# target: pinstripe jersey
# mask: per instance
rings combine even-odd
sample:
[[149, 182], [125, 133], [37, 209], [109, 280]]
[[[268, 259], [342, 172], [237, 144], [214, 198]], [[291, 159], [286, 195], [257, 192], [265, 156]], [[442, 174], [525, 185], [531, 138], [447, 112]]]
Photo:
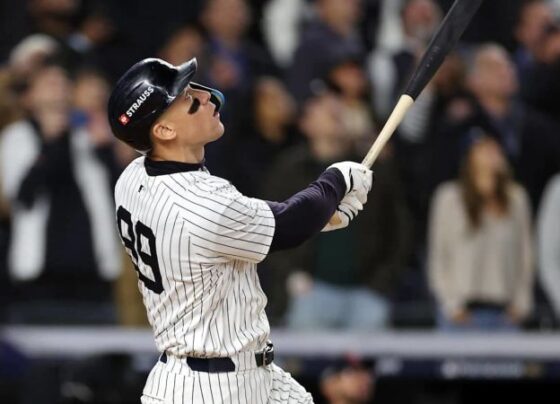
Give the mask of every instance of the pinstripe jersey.
[[150, 176], [146, 170], [144, 156], [132, 162], [121, 175], [115, 189], [118, 228], [126, 251], [131, 257], [139, 278], [138, 283], [154, 334], [157, 348], [177, 356], [224, 357], [238, 352], [262, 349], [268, 339], [270, 327], [264, 310], [267, 300], [260, 286], [255, 265], [266, 257], [274, 234], [275, 220], [269, 206], [263, 201], [242, 196], [228, 181], [211, 175], [205, 168], [163, 175]]

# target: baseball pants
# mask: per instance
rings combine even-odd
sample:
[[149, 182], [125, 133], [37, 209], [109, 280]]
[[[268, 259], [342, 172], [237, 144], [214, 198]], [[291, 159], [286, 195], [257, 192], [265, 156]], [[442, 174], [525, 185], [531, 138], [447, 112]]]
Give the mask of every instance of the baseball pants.
[[237, 370], [231, 372], [213, 373], [194, 371], [190, 369], [185, 359], [168, 356], [166, 363], [159, 360], [148, 376], [141, 400], [142, 404], [183, 404], [192, 403], [215, 404], [256, 404], [279, 403], [293, 404], [300, 403], [313, 403], [313, 398], [292, 376], [273, 363], [267, 366], [257, 366], [254, 357], [254, 353], [241, 353], [232, 358]]

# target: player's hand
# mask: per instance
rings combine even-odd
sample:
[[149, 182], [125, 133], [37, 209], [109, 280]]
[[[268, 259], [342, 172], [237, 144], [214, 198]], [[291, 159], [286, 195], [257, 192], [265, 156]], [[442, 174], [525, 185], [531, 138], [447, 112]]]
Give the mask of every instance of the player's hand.
[[354, 194], [362, 204], [365, 204], [367, 200], [367, 195], [372, 188], [373, 178], [373, 172], [363, 165], [355, 162], [347, 161], [336, 163], [328, 167], [327, 169], [335, 168], [341, 172], [345, 180], [346, 186], [346, 195], [350, 194]]
[[349, 224], [358, 214], [363, 208], [363, 203], [359, 200], [357, 195], [351, 193], [346, 195], [342, 200], [337, 208], [337, 212], [335, 213], [340, 219], [337, 224], [331, 224], [330, 222], [320, 231], [325, 232], [336, 230], [347, 227]]

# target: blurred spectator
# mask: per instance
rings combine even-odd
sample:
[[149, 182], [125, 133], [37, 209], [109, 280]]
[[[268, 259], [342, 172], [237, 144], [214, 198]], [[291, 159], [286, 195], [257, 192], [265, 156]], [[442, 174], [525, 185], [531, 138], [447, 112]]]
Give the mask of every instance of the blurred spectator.
[[[401, 23], [403, 35], [403, 45], [399, 48], [390, 50], [381, 48], [374, 52], [370, 61], [370, 72], [373, 86], [377, 95], [374, 106], [378, 115], [382, 117], [387, 117], [391, 111], [422, 55], [440, 22], [442, 17], [441, 11], [434, 0], [405, 0], [401, 10]], [[403, 136], [410, 132], [410, 137], [417, 138], [421, 136], [426, 128], [426, 121], [422, 122], [415, 122], [416, 125], [409, 125]], [[423, 95], [416, 101], [420, 102], [420, 107], [414, 106], [421, 111], [425, 110], [424, 104], [429, 104], [430, 95], [429, 89], [425, 89]]]
[[60, 51], [60, 47], [56, 41], [47, 35], [43, 34], [33, 34], [20, 41], [11, 51], [9, 59], [9, 71], [11, 76], [12, 84], [16, 90], [22, 91], [28, 81], [30, 76], [39, 69], [42, 64], [47, 60], [51, 59]]
[[516, 25], [514, 29], [515, 36], [518, 43], [518, 47], [514, 54], [514, 61], [520, 78], [523, 80], [528, 70], [532, 68], [535, 63], [541, 39], [546, 27], [553, 22], [553, 15], [552, 10], [548, 2], [544, 0], [526, 0], [522, 5], [520, 9]]
[[[407, 257], [407, 215], [394, 169], [388, 159], [381, 159], [376, 165], [375, 197], [368, 204], [366, 208], [352, 226], [342, 231], [323, 234], [290, 253], [274, 254], [268, 259], [269, 273], [276, 277], [267, 293], [270, 297], [272, 316], [276, 317], [283, 307], [277, 307], [287, 299], [280, 288], [287, 284], [287, 290], [292, 296], [287, 317], [288, 326], [299, 329], [347, 328], [369, 330], [381, 328], [388, 325], [390, 305], [389, 300], [393, 293]], [[272, 199], [285, 197], [335, 161], [354, 159], [353, 144], [344, 127], [341, 100], [331, 93], [325, 93], [308, 100], [299, 124], [309, 143], [290, 150], [279, 157], [264, 182], [265, 197]]]
[[560, 73], [560, 25], [556, 24], [547, 25], [539, 39], [539, 43], [535, 54], [536, 60], [534, 64], [527, 70], [522, 83], [523, 98], [533, 107], [546, 114], [552, 119], [560, 123], [560, 108], [557, 101], [560, 96], [560, 80], [558, 80]]
[[256, 82], [247, 111], [246, 123], [239, 135], [238, 139], [234, 142], [231, 154], [236, 156], [236, 162], [232, 166], [231, 180], [241, 192], [251, 195], [260, 196], [261, 188], [267, 170], [281, 152], [295, 143], [294, 123], [296, 110], [294, 101], [280, 80], [270, 77], [262, 77]]
[[209, 0], [205, 6], [200, 17], [203, 25], [207, 32], [209, 42], [205, 53], [203, 62], [209, 65], [208, 82], [217, 87], [227, 95], [232, 91], [246, 91], [251, 87], [253, 80], [264, 74], [274, 73], [272, 61], [264, 49], [247, 40], [245, 36], [251, 22], [251, 10], [245, 0]]
[[556, 314], [557, 318], [560, 318], [560, 215], [560, 174], [552, 179], [545, 192], [538, 217], [538, 240], [540, 279], [542, 286], [546, 292]]
[[9, 256], [10, 275], [16, 289], [18, 301], [10, 307], [11, 320], [17, 322], [111, 321], [112, 310], [108, 300], [110, 292], [108, 281], [116, 276], [120, 269], [120, 252], [114, 228], [110, 179], [108, 170], [96, 153], [108, 144], [88, 130], [71, 126], [71, 96], [73, 88], [66, 72], [58, 65], [46, 64], [33, 74], [24, 96], [29, 118], [14, 123], [3, 130], [0, 152], [3, 191], [10, 201], [13, 225]]
[[[463, 120], [472, 113], [471, 101], [465, 90], [465, 64], [462, 57], [457, 53], [450, 53], [432, 80], [428, 90], [431, 94], [428, 98], [424, 98], [426, 109], [415, 116], [427, 122], [420, 125], [427, 128], [421, 142], [408, 142], [402, 138], [395, 139], [399, 166], [406, 192], [407, 200], [415, 222], [416, 254], [422, 263], [425, 249], [426, 226], [430, 200], [433, 189], [430, 179], [439, 175], [433, 173], [431, 166], [436, 162], [447, 159], [446, 154], [441, 155], [443, 148], [432, 147], [439, 142], [438, 135], [446, 130], [448, 126]], [[406, 119], [398, 131], [406, 131], [406, 126], [413, 125], [416, 120], [412, 114], [410, 119]], [[427, 114], [422, 118], [422, 113]]]
[[350, 358], [342, 362], [337, 363], [327, 368], [321, 376], [320, 385], [320, 389], [328, 404], [367, 404], [372, 402], [375, 390], [375, 379], [372, 369], [357, 361]]
[[227, 104], [220, 117], [228, 129], [228, 135], [206, 147], [206, 165], [212, 173], [229, 179], [233, 156], [228, 151], [232, 142], [235, 142], [240, 130], [238, 117], [242, 115], [255, 80], [264, 75], [273, 75], [276, 71], [271, 59], [266, 50], [246, 38], [246, 33], [251, 22], [251, 11], [246, 0], [209, 0], [205, 4], [200, 16], [200, 20], [207, 33], [207, 44], [199, 61], [202, 67], [199, 71], [206, 72], [197, 79], [221, 90], [226, 98]]
[[90, 68], [83, 68], [76, 73], [75, 78], [73, 101], [74, 108], [71, 117], [72, 125], [77, 128], [82, 128], [88, 131], [97, 149], [96, 153], [110, 171], [112, 184], [125, 166], [139, 155], [136, 151], [120, 142], [115, 142], [107, 120], [106, 111], [110, 89], [110, 85], [106, 77], [97, 70]]
[[10, 68], [0, 68], [0, 131], [5, 127], [20, 117], [21, 113], [18, 107], [17, 95], [14, 88], [14, 77]]
[[159, 57], [171, 64], [175, 65], [179, 65], [194, 57], [198, 57], [202, 54], [203, 48], [205, 44], [203, 36], [197, 27], [193, 25], [186, 25], [174, 31], [164, 44], [159, 53]]
[[107, 56], [103, 47], [115, 38], [116, 31], [116, 27], [110, 16], [108, 11], [100, 6], [99, 2], [92, 2], [90, 7], [82, 6], [80, 14], [76, 19], [76, 29], [65, 39], [65, 47], [68, 66], [74, 70], [85, 66], [106, 67], [103, 61]]
[[503, 48], [497, 45], [488, 44], [476, 49], [467, 73], [467, 88], [473, 96], [467, 109], [462, 105], [461, 118], [440, 126], [439, 132], [435, 135], [430, 173], [430, 183], [435, 185], [453, 178], [458, 174], [459, 146], [462, 136], [474, 126], [481, 127], [490, 132], [496, 134], [507, 158], [511, 162], [516, 179], [522, 184], [529, 194], [533, 209], [537, 210], [542, 192], [547, 182], [560, 168], [560, 162], [558, 158], [560, 154], [560, 139], [558, 126], [546, 117], [517, 100], [519, 84], [513, 64], [509, 56]]
[[429, 232], [429, 271], [431, 287], [439, 305], [439, 327], [443, 330], [513, 330], [518, 328], [531, 312], [532, 306], [533, 264], [529, 201], [523, 189], [512, 181], [503, 151], [496, 140], [483, 133], [481, 129], [473, 129], [463, 140], [464, 159], [461, 174], [458, 180], [441, 185], [436, 192], [432, 204]]
[[73, 109], [71, 117], [71, 124], [76, 129], [83, 129], [88, 132], [92, 144], [95, 148], [95, 152], [98, 159], [102, 160], [103, 164], [108, 171], [111, 177], [111, 185], [115, 184], [117, 179], [121, 172], [124, 164], [119, 164], [114, 152], [114, 139], [107, 118], [106, 109], [110, 92], [110, 86], [107, 80], [100, 72], [90, 69], [83, 69], [76, 73], [74, 86]]
[[294, 58], [293, 63], [287, 74], [287, 82], [290, 91], [300, 106], [311, 94], [310, 84], [313, 80], [325, 78], [332, 63], [343, 55], [352, 55], [360, 59], [364, 59], [365, 53], [364, 45], [356, 29], [361, 16], [360, 0], [314, 0], [316, 18], [312, 20], [302, 33]]
[[[9, 203], [3, 192], [0, 192], [0, 323], [4, 318], [4, 312], [7, 305], [11, 298], [12, 292], [9, 286], [7, 269], [7, 252], [9, 243], [10, 227], [10, 210]], [[21, 112], [18, 108], [18, 101], [14, 89], [13, 76], [8, 68], [0, 69], [0, 133], [6, 126], [19, 119]], [[0, 174], [0, 189], [2, 189], [1, 179], [2, 177]]]
[[[413, 230], [415, 237], [414, 260], [413, 265], [420, 267], [423, 263], [426, 215], [427, 217], [428, 194], [426, 178], [429, 165], [429, 142], [435, 122], [439, 120], [438, 109], [453, 97], [462, 77], [453, 73], [453, 62], [457, 60], [450, 57], [438, 73], [439, 77], [426, 87], [404, 119], [393, 139], [393, 146], [400, 175], [404, 185], [406, 200], [413, 217]], [[379, 48], [371, 55], [369, 70], [374, 92], [373, 105], [379, 117], [386, 118], [393, 109], [405, 86], [419, 61], [442, 18], [442, 13], [435, 0], [408, 0], [400, 2], [400, 24], [403, 40], [401, 45], [391, 49]], [[446, 72], [451, 72], [450, 77], [445, 77]]]
[[[74, 108], [71, 117], [73, 128], [85, 130], [90, 134], [91, 141], [95, 148], [95, 154], [105, 167], [111, 183], [111, 191], [123, 168], [139, 154], [122, 142], [114, 142], [114, 138], [108, 123], [106, 109], [110, 92], [109, 84], [104, 76], [95, 70], [87, 69], [78, 72], [75, 79], [73, 104]], [[119, 248], [122, 272], [115, 283], [114, 292], [119, 324], [127, 326], [147, 326], [146, 314], [136, 282], [136, 273], [128, 256]]]
[[365, 155], [371, 146], [376, 133], [375, 123], [371, 111], [370, 104], [369, 83], [361, 61], [356, 59], [349, 55], [341, 55], [340, 59], [333, 62], [332, 66], [328, 72], [326, 79], [330, 87], [339, 95], [342, 102], [342, 118], [345, 131], [355, 145], [355, 151], [357, 155]]
[[263, 12], [262, 28], [264, 37], [267, 44], [276, 63], [283, 68], [288, 68], [293, 61], [293, 57], [297, 46], [299, 35], [299, 29], [302, 23], [302, 19], [307, 17], [309, 13], [309, 8], [306, 0], [270, 0], [265, 4]]
[[73, 31], [75, 27], [77, 17], [80, 11], [81, 0], [32, 0], [28, 1], [28, 11], [32, 17], [35, 31], [41, 32], [59, 40], [65, 40]]

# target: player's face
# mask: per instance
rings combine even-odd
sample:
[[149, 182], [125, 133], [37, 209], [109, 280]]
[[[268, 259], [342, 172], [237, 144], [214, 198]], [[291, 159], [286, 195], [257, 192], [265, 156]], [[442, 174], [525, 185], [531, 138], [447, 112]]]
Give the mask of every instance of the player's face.
[[224, 134], [224, 127], [220, 119], [220, 114], [216, 111], [216, 107], [210, 100], [210, 93], [202, 90], [196, 90], [188, 86], [183, 93], [176, 99], [166, 113], [168, 119], [171, 119], [175, 124], [178, 136], [182, 142], [195, 145], [208, 143], [218, 139]]

